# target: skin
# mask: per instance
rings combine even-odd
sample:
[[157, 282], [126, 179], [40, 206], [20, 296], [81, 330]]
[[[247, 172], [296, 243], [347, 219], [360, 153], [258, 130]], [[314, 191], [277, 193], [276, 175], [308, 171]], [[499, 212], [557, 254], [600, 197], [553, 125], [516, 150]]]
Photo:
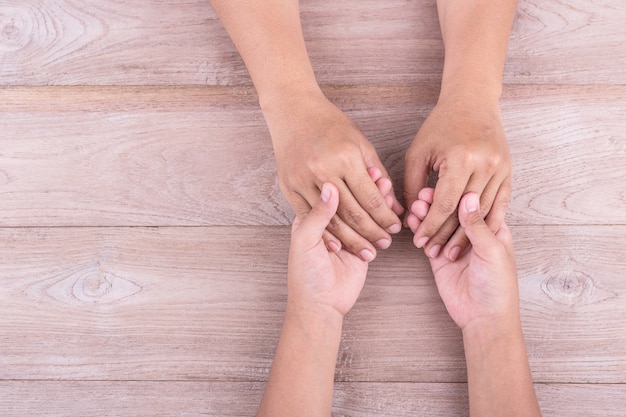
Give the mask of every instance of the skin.
[[288, 269], [288, 298], [282, 331], [267, 385], [257, 416], [304, 416], [329, 416], [331, 412], [334, 372], [344, 317], [355, 303], [364, 284], [368, 267], [368, 263], [344, 249], [334, 252], [328, 251], [322, 239], [325, 229], [335, 214], [339, 203], [339, 193], [337, 187], [329, 183], [323, 185], [319, 200], [308, 214], [297, 216], [293, 224]]
[[[496, 232], [503, 223], [511, 191], [511, 160], [499, 110], [499, 101], [502, 90], [502, 79], [508, 39], [516, 10], [517, 0], [474, 0], [470, 1], [438, 0], [437, 5], [445, 49], [445, 58], [440, 95], [437, 104], [418, 132], [405, 157], [404, 197], [408, 208], [417, 200], [418, 192], [424, 188], [431, 172], [438, 171], [438, 179], [434, 192], [432, 208], [415, 231], [414, 243], [430, 257], [437, 257], [442, 251], [448, 259], [454, 260], [469, 248], [469, 242], [458, 221], [457, 208], [462, 195], [468, 192], [477, 192], [481, 199], [482, 213], [491, 229]], [[406, 224], [416, 221], [408, 214]]]
[[[339, 189], [340, 201], [338, 210], [324, 233], [324, 239], [329, 250], [338, 251], [342, 246], [367, 261], [374, 259], [377, 249], [391, 246], [391, 234], [401, 231], [400, 215], [403, 211], [392, 190], [382, 196], [367, 171], [374, 168], [384, 176], [389, 177], [374, 148], [354, 124], [332, 103], [324, 96], [315, 78], [303, 39], [297, 0], [211, 0], [212, 5], [244, 60], [259, 96], [259, 101], [271, 135], [277, 163], [279, 186], [297, 216], [306, 214], [317, 200], [323, 182], [332, 182]], [[395, 202], [391, 208], [385, 203], [387, 196]]]
[[[505, 224], [494, 235], [480, 213], [478, 194], [470, 193], [462, 199], [459, 209], [460, 222], [473, 246], [454, 263], [442, 255], [430, 260], [439, 293], [451, 317], [462, 330], [468, 373], [470, 416], [496, 416], [535, 417], [541, 415], [533, 388], [520, 321], [518, 289], [511, 235]], [[307, 215], [297, 217], [293, 225], [288, 270], [288, 298], [283, 327], [268, 382], [257, 416], [327, 416], [331, 415], [334, 370], [341, 338], [343, 319], [355, 303], [364, 285], [368, 264], [344, 249], [337, 252], [328, 251], [322, 238], [325, 228], [335, 214], [339, 199], [337, 187], [325, 183], [318, 201]], [[418, 221], [425, 219], [432, 202], [433, 189], [421, 192], [420, 209], [413, 212]], [[389, 185], [380, 180], [375, 182], [382, 191]]]
[[[210, 0], [213, 6], [244, 60], [259, 95], [259, 101], [273, 141], [281, 190], [297, 215], [303, 215], [311, 209], [324, 182], [332, 182], [338, 187], [340, 198], [339, 208], [323, 236], [329, 250], [338, 251], [342, 246], [368, 262], [376, 256], [376, 248], [387, 248], [391, 243], [391, 236], [402, 228], [399, 217], [404, 212], [391, 187], [386, 194], [381, 194], [367, 172], [375, 168], [385, 178], [389, 177], [374, 148], [359, 130], [322, 92], [315, 79], [302, 34], [297, 0]], [[407, 152], [404, 195], [408, 208], [416, 200], [418, 191], [424, 187], [430, 172], [439, 171], [433, 208], [416, 235], [415, 243], [431, 256], [436, 256], [442, 249], [450, 259], [466, 250], [469, 244], [458, 222], [456, 208], [463, 192], [474, 191], [480, 194], [488, 223], [495, 231], [503, 221], [510, 192], [510, 159], [498, 108], [506, 46], [515, 11], [516, 0], [473, 0], [469, 1], [439, 0], [437, 4], [446, 52], [441, 93], [437, 105], [418, 133]]]
[[[494, 234], [484, 220], [480, 209], [479, 194], [470, 192], [462, 198], [459, 210], [460, 223], [471, 243], [471, 249], [454, 261], [441, 254], [430, 261], [439, 293], [451, 317], [462, 331], [468, 374], [470, 416], [496, 416], [533, 417], [541, 415], [534, 390], [520, 321], [519, 294], [511, 232], [504, 222]], [[420, 222], [424, 220], [432, 206], [435, 190], [423, 189], [419, 194], [420, 199], [413, 205], [412, 212]]]

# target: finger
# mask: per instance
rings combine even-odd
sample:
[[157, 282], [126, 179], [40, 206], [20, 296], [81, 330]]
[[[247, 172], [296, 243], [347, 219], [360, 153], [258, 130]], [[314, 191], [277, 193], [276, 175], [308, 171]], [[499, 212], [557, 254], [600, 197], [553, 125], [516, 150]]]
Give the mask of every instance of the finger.
[[[461, 227], [456, 227], [456, 229], [445, 245], [444, 252], [445, 255], [449, 260], [454, 261], [470, 247], [470, 243], [463, 228]], [[494, 201], [501, 184], [503, 180], [493, 177], [489, 182], [480, 195], [480, 203], [481, 213], [483, 217], [487, 216], [491, 212], [494, 207]], [[498, 223], [497, 227], [491, 227], [490, 222], [487, 222], [493, 232], [496, 232], [500, 225]], [[468, 185], [468, 191], [479, 191], [471, 185]], [[506, 211], [506, 207], [505, 207], [501, 218], [503, 221], [503, 217]], [[493, 221], [496, 221], [495, 216]]]
[[513, 245], [510, 231], [505, 222], [505, 217], [510, 203], [511, 187], [511, 178], [508, 176], [504, 183], [500, 187], [496, 196], [491, 210], [486, 219], [487, 224], [491, 230], [496, 232], [496, 236], [504, 243], [507, 250], [511, 256], [514, 256], [513, 249]]
[[329, 252], [336, 253], [340, 251], [342, 247], [341, 241], [331, 233], [327, 230], [325, 230], [322, 235], [322, 239], [323, 239], [326, 247]]
[[424, 220], [426, 217], [430, 208], [430, 204], [427, 201], [419, 199], [415, 201], [411, 207], [411, 213], [415, 215], [420, 221], [420, 222]]
[[421, 223], [421, 220], [414, 214], [410, 212], [407, 215], [406, 219], [406, 223], [410, 230], [414, 233], [418, 228]]
[[427, 202], [430, 206], [433, 202], [434, 196], [434, 188], [430, 187], [426, 187], [422, 189], [421, 189], [418, 194], [418, 199]]
[[[304, 218], [311, 210], [311, 206], [305, 198], [296, 192], [289, 192], [285, 194], [287, 199], [295, 214], [295, 218], [292, 224], [292, 229], [296, 229]], [[319, 190], [318, 193], [319, 196]]]
[[[425, 252], [429, 257], [434, 258], [438, 256], [444, 246], [447, 248], [443, 251], [449, 256], [451, 250], [453, 246], [449, 245], [449, 241], [459, 231], [459, 241], [464, 233], [459, 226], [457, 207], [431, 237], [425, 245]], [[463, 193], [472, 192], [478, 193], [481, 197], [481, 208], [487, 207], [489, 210], [495, 191], [487, 192], [488, 185], [497, 182], [489, 175], [479, 175], [475, 173], [468, 180]], [[486, 196], [491, 199], [485, 206], [483, 203], [482, 196]], [[432, 206], [436, 205], [437, 199], [437, 189], [435, 188], [434, 202]], [[459, 253], [463, 251], [468, 245], [460, 245]], [[487, 210], [483, 210], [483, 215], [486, 215]], [[492, 187], [496, 190], [498, 188]]]
[[479, 195], [471, 191], [463, 197], [459, 206], [459, 219], [471, 243], [474, 250], [480, 257], [484, 257], [488, 259], [492, 256], [492, 252], [494, 245], [498, 240], [483, 218], [480, 208]]
[[[376, 250], [373, 245], [350, 227], [336, 214], [331, 220], [327, 228], [330, 233], [340, 239], [342, 243], [342, 247], [348, 251], [358, 256], [363, 260], [369, 262], [376, 258]], [[389, 239], [389, 244], [392, 242]]]
[[367, 170], [369, 175], [372, 180], [372, 181], [376, 182], [383, 177], [382, 171], [378, 168], [378, 167], [374, 166], [373, 167], [369, 167]]
[[397, 199], [393, 190], [393, 184], [388, 176], [383, 175], [383, 172], [376, 166], [368, 168], [368, 173], [370, 177], [376, 184], [379, 190], [384, 197], [388, 207], [398, 216], [402, 215], [404, 209], [400, 203]]
[[318, 201], [304, 217], [300, 217], [294, 227], [294, 233], [299, 235], [302, 242], [306, 245], [313, 246], [320, 241], [325, 230], [336, 213], [339, 202], [339, 196], [337, 188], [331, 183], [324, 183]]
[[458, 204], [471, 177], [466, 172], [452, 169], [449, 170], [442, 167], [438, 181], [434, 191], [433, 202], [427, 216], [416, 233], [417, 239], [417, 247], [424, 247], [434, 235], [435, 236], [442, 226], [450, 219], [445, 231], [447, 236], [441, 234], [438, 238], [436, 242], [430, 243], [431, 250], [433, 245], [441, 245], [445, 242], [456, 228], [456, 217], [449, 218], [455, 214]]
[[499, 230], [502, 225], [504, 224], [505, 216], [509, 206], [511, 193], [511, 181], [510, 177], [507, 177], [497, 190], [490, 209], [486, 217], [486, 222], [489, 226], [491, 230], [495, 232]]
[[375, 183], [379, 191], [383, 196], [387, 196], [392, 190], [392, 183], [390, 179], [385, 177], [383, 177], [375, 181]]
[[[311, 206], [304, 197], [296, 192], [287, 193], [289, 203], [296, 214], [292, 228], [294, 229], [298, 228], [301, 222], [311, 210]], [[340, 251], [342, 246], [340, 238], [339, 239], [327, 230], [325, 230], [322, 236], [322, 238], [327, 249], [331, 252], [335, 253]], [[317, 189], [317, 194], [319, 195], [321, 191]]]
[[367, 239], [373, 241], [386, 237], [387, 233], [396, 233], [400, 231], [401, 227], [400, 221], [397, 215], [388, 207], [383, 194], [378, 189], [376, 185], [368, 176], [357, 173], [350, 173], [344, 178], [347, 186], [346, 194], [349, 197], [342, 202], [347, 203], [340, 209], [340, 217], [349, 225]]
[[404, 188], [403, 193], [406, 207], [411, 207], [414, 201], [418, 199], [419, 191], [425, 187], [427, 183], [429, 175], [429, 168], [425, 161], [412, 161], [406, 160], [406, 165], [404, 177]]

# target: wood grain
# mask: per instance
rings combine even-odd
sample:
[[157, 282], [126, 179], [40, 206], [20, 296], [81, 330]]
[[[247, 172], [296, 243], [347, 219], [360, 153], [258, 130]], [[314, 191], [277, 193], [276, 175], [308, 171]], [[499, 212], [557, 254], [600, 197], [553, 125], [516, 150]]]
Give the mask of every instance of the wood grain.
[[[114, 415], [118, 417], [210, 417], [241, 417], [253, 415], [262, 396], [263, 383], [204, 382], [138, 381], [125, 382], [109, 381], [69, 382], [65, 381], [2, 381], [0, 385], [0, 413], [6, 417], [37, 415], [49, 417], [65, 417], [71, 415]], [[431, 417], [468, 416], [466, 384], [400, 383], [389, 384], [375, 383], [336, 383], [332, 415], [338, 417], [400, 417], [427, 416]], [[556, 417], [622, 417], [626, 404], [626, 391], [623, 385], [536, 384], [536, 390], [544, 415]]]
[[[85, 2], [29, 0], [19, 2], [0, 0], [0, 76], [3, 84], [12, 85], [249, 85], [250, 81], [243, 63], [223, 28], [206, 0], [192, 0], [183, 2], [150, 0]], [[435, 2], [422, 0], [344, 1], [340, 6], [331, 1], [303, 0], [301, 4], [302, 21], [310, 55], [319, 81], [323, 84], [376, 85], [426, 84], [438, 85], [443, 62], [443, 46], [439, 31]], [[626, 45], [623, 34], [623, 23], [626, 19], [626, 7], [623, 2], [608, 0], [590, 2], [583, 0], [521, 0], [517, 18], [511, 38], [505, 74], [505, 83], [577, 84], [604, 83], [626, 84]]]
[[[2, 362], [0, 380], [23, 380], [162, 380], [265, 381], [280, 328], [285, 300], [286, 259], [289, 231], [287, 227], [215, 227], [209, 228], [102, 228], [0, 229], [4, 249], [0, 250], [0, 301], [4, 314], [0, 317]], [[524, 327], [536, 382], [624, 383], [626, 372], [626, 301], [625, 265], [621, 260], [626, 227], [587, 226], [583, 227], [515, 227]], [[373, 265], [359, 303], [347, 317], [336, 372], [337, 381], [403, 382], [462, 382], [466, 378], [461, 337], [441, 303], [425, 257], [412, 246], [409, 233], [402, 233]]]
[[[251, 88], [184, 88], [60, 87], [56, 88], [5, 88], [0, 91], [0, 128], [4, 134], [0, 140], [0, 208], [0, 226], [100, 226], [289, 225], [292, 214], [277, 185], [275, 164], [268, 131]], [[513, 198], [509, 212], [510, 224], [626, 224], [626, 184], [623, 180], [626, 151], [626, 89], [618, 86], [520, 86], [507, 88], [501, 105], [514, 164]], [[405, 151], [436, 100], [437, 89], [421, 87], [326, 88], [327, 95], [350, 116], [374, 144], [397, 186], [401, 191]]]

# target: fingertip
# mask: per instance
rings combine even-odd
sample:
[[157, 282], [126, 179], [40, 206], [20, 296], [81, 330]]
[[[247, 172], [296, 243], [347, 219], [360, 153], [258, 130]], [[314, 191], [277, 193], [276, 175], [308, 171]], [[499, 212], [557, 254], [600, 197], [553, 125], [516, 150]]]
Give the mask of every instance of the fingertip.
[[383, 177], [382, 171], [377, 167], [369, 167], [371, 168], [367, 168], [368, 175], [369, 175], [372, 180], [372, 181], [376, 182], [377, 181]]
[[480, 208], [479, 197], [477, 193], [471, 192], [466, 194], [464, 198], [464, 206], [468, 213], [472, 213], [477, 212]]
[[331, 183], [325, 182], [322, 186], [320, 197], [321, 199], [324, 203], [328, 203], [332, 197], [333, 189], [332, 190], [333, 187]]

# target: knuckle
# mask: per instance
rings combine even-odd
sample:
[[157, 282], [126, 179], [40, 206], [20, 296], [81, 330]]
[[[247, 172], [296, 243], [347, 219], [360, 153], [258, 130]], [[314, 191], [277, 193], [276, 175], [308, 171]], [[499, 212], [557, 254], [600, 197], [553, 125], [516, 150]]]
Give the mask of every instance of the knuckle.
[[491, 173], [495, 172], [501, 165], [502, 163], [502, 156], [497, 153], [492, 153], [486, 156], [485, 157], [483, 163], [484, 167]]
[[380, 192], [371, 192], [367, 197], [365, 201], [363, 206], [365, 210], [369, 212], [376, 211], [387, 206], [386, 205], [384, 198]]
[[342, 223], [341, 219], [336, 215], [332, 217], [327, 226], [327, 229], [341, 240], [343, 240], [341, 237], [342, 233], [341, 231]]
[[359, 225], [360, 225], [364, 222], [365, 218], [364, 214], [360, 210], [356, 209], [347, 209], [344, 214], [348, 224]]
[[441, 216], [448, 217], [455, 215], [458, 203], [456, 201], [448, 199], [444, 199], [433, 205], [432, 204], [431, 209], [434, 209], [437, 214]]

